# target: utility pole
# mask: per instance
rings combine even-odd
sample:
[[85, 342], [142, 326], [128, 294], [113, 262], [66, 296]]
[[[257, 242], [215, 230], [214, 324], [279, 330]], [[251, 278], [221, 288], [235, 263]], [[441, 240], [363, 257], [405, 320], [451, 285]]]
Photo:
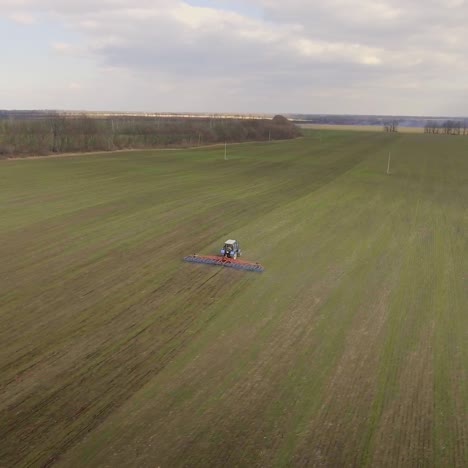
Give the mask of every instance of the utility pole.
[[391, 156], [391, 152], [389, 152], [388, 159], [387, 174], [388, 175], [390, 174], [390, 170]]
[[224, 156], [224, 160], [227, 160], [227, 142], [225, 142], [225, 147]]
[[201, 142], [201, 133], [199, 133], [198, 136], [198, 146], [200, 146]]

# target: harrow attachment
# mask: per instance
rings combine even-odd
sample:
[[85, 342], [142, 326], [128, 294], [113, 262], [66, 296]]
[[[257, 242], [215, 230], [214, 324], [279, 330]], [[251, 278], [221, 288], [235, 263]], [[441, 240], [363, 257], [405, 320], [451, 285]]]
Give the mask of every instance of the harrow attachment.
[[264, 267], [258, 263], [246, 262], [247, 261], [235, 260], [230, 258], [218, 256], [189, 255], [191, 256], [184, 257], [184, 261], [192, 263], [208, 264], [237, 269], [238, 270], [242, 270], [256, 272], [264, 272]]

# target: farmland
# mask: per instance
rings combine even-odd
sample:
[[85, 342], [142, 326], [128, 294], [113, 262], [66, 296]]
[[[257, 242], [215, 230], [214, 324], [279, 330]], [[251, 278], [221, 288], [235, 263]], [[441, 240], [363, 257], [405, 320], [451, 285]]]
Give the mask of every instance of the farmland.
[[[255, 143], [230, 146], [226, 162], [219, 147], [194, 150], [127, 152], [35, 160], [0, 161], [0, 466], [389, 466], [466, 466], [468, 462], [468, 318], [466, 311], [468, 160], [468, 139], [428, 135], [323, 130], [320, 140], [312, 130], [302, 139], [277, 143]], [[194, 253], [216, 253], [227, 237], [240, 240], [245, 258], [263, 263], [266, 271], [260, 274], [182, 263], [182, 257]], [[392, 154], [391, 175], [386, 175], [388, 151]]]
[[[361, 131], [372, 132], [382, 132], [383, 130], [382, 125], [350, 125], [341, 124], [343, 125], [323, 124], [317, 124], [301, 123], [299, 126], [305, 129], [322, 130], [327, 130], [356, 131], [363, 132]], [[399, 127], [398, 130], [401, 133], [424, 133], [424, 127]]]

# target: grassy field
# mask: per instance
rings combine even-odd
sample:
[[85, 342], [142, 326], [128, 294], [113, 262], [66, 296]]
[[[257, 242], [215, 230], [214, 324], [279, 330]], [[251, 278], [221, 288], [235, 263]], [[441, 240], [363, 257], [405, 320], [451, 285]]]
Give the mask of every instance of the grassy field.
[[[366, 125], [342, 125], [320, 124], [311, 124], [305, 123], [299, 125], [301, 128], [311, 130], [331, 130], [350, 131], [383, 132], [382, 126]], [[424, 127], [405, 127], [401, 126], [397, 129], [399, 133], [424, 133]]]
[[[466, 275], [468, 269], [467, 220], [468, 180], [468, 139], [366, 132], [324, 132], [320, 141], [312, 135], [292, 142], [231, 146], [227, 162], [220, 148], [173, 152], [140, 152], [34, 160], [0, 161], [0, 467], [12, 466], [294, 466], [465, 467], [468, 463], [468, 329]], [[261, 262], [267, 270], [260, 274], [182, 263], [183, 255], [216, 252], [227, 237], [241, 240], [245, 258]], [[392, 174], [386, 175], [388, 151], [392, 151]]]

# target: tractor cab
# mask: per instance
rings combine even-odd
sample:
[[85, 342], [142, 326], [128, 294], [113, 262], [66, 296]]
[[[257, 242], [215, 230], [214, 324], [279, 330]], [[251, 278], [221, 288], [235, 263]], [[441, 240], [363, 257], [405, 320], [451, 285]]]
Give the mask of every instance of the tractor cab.
[[238, 241], [229, 239], [225, 242], [223, 247], [221, 250], [221, 255], [224, 257], [235, 259], [239, 256], [241, 256], [241, 252], [240, 247]]

